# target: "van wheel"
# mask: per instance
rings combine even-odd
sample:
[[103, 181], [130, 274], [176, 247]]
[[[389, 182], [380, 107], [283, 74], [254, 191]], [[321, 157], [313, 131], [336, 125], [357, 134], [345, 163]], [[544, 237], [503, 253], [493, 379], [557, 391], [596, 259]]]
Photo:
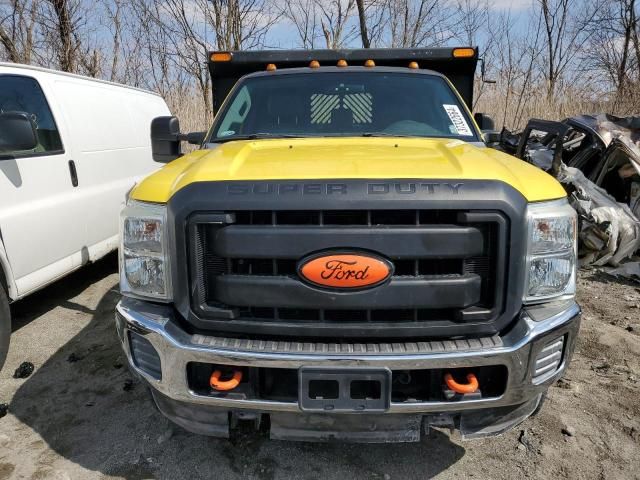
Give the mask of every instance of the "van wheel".
[[0, 285], [0, 370], [4, 364], [8, 351], [11, 332], [11, 317], [8, 299], [4, 288]]

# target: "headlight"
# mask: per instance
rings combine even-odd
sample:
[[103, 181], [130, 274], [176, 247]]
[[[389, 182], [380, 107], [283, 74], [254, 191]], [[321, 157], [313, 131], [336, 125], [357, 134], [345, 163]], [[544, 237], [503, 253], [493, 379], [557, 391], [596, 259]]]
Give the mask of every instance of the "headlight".
[[171, 291], [166, 226], [166, 206], [141, 202], [129, 201], [121, 215], [120, 276], [120, 287], [123, 294], [167, 301], [171, 299]]
[[539, 203], [529, 205], [527, 209], [528, 233], [528, 244], [526, 262], [527, 280], [524, 299], [524, 303], [534, 303], [559, 297], [571, 296], [575, 295], [577, 244], [576, 234], [577, 226], [577, 214], [565, 199], [556, 201]]

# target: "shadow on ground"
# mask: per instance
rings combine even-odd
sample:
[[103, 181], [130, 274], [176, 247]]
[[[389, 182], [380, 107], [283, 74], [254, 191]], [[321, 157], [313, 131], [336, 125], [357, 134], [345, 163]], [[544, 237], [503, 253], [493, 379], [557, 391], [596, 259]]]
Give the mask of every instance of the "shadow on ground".
[[597, 270], [584, 270], [584, 277], [591, 281], [603, 284], [607, 284], [616, 283], [625, 286], [633, 287], [640, 290], [640, 282], [630, 279], [622, 277], [617, 277], [610, 275], [603, 271]]
[[[306, 479], [384, 479], [429, 478], [448, 468], [464, 456], [464, 449], [450, 441], [447, 435], [437, 432], [417, 444], [369, 445], [296, 443], [269, 440], [257, 434], [233, 442], [194, 435], [172, 426], [154, 408], [144, 385], [135, 382], [132, 389], [124, 388], [126, 380], [133, 378], [128, 371], [115, 331], [113, 312], [119, 297], [116, 285], [110, 285], [95, 311], [69, 301], [92, 283], [108, 277], [114, 271], [107, 261], [86, 268], [84, 273], [62, 281], [33, 298], [33, 303], [19, 305], [16, 311], [19, 318], [18, 325], [61, 305], [92, 314], [91, 323], [61, 348], [20, 387], [10, 405], [11, 412], [22, 422], [34, 430], [58, 454], [90, 471], [127, 479], [232, 478], [251, 478], [266, 480], [285, 478]], [[68, 361], [71, 354], [76, 361]]]
[[37, 292], [11, 305], [12, 315], [12, 328], [13, 334], [35, 319], [58, 307], [62, 307], [95, 316], [96, 311], [71, 300], [81, 294], [90, 285], [103, 279], [112, 274], [117, 273], [117, 254], [112, 253], [99, 261], [81, 269]]

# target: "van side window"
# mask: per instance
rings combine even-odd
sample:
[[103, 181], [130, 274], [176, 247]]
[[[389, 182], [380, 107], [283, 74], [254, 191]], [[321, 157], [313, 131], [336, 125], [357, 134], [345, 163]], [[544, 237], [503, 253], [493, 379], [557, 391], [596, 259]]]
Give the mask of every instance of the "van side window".
[[58, 129], [44, 94], [37, 81], [33, 78], [14, 75], [0, 75], [0, 113], [13, 112], [23, 112], [28, 114], [37, 126], [38, 144], [34, 150], [25, 152], [1, 152], [4, 154], [8, 153], [14, 155], [25, 156], [52, 153], [63, 153], [63, 148]]

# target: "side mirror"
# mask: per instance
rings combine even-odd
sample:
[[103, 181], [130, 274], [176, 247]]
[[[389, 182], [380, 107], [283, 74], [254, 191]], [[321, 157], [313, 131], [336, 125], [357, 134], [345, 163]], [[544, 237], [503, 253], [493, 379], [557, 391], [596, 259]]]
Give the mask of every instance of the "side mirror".
[[181, 134], [179, 121], [177, 117], [173, 116], [165, 116], [152, 119], [151, 128], [152, 156], [154, 161], [162, 163], [168, 163], [182, 155], [180, 144], [181, 141], [186, 141], [191, 144], [200, 145], [204, 140], [207, 132], [194, 132], [186, 134]]
[[489, 116], [483, 113], [474, 113], [474, 119], [481, 130], [482, 131], [491, 131], [495, 130], [495, 123], [493, 119]]
[[206, 136], [207, 132], [201, 131], [203, 132], [191, 132], [187, 134], [181, 135], [181, 139], [189, 143], [190, 144], [197, 145], [201, 145], [203, 142]]
[[19, 112], [4, 112], [0, 114], [0, 154], [3, 152], [14, 152], [31, 150], [35, 149], [38, 143], [37, 128], [27, 113]]
[[180, 145], [180, 126], [178, 118], [174, 116], [155, 117], [151, 123], [151, 133], [152, 155], [154, 161], [162, 163], [169, 163], [182, 155]]

